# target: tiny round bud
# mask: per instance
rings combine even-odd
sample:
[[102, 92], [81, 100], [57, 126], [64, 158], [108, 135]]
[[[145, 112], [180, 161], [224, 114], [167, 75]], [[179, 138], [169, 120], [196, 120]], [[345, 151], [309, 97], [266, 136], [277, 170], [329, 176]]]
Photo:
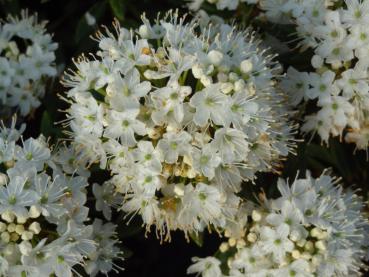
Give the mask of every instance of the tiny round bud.
[[38, 218], [40, 216], [41, 212], [36, 206], [31, 206], [29, 210], [29, 214], [30, 218]]
[[249, 233], [247, 236], [247, 240], [252, 243], [254, 243], [257, 239], [257, 235], [254, 233]]
[[234, 88], [233, 84], [228, 82], [227, 83], [223, 83], [221, 84], [221, 88], [220, 88], [223, 93], [227, 94], [231, 92]]
[[146, 25], [144, 24], [140, 26], [138, 30], [139, 35], [143, 38], [145, 39], [146, 37], [146, 39], [149, 38], [149, 31]]
[[15, 232], [16, 226], [14, 223], [10, 223], [7, 228], [7, 231], [10, 233]]
[[15, 216], [12, 212], [8, 211], [6, 211], [2, 213], [1, 216], [2, 219], [9, 223], [13, 222], [15, 218]]
[[224, 242], [220, 245], [219, 249], [221, 253], [222, 253], [226, 252], [229, 248], [229, 244], [225, 242]]
[[259, 211], [255, 210], [253, 210], [252, 213], [252, 217], [253, 221], [258, 222], [262, 219], [262, 215]]
[[16, 224], [15, 231], [16, 233], [20, 235], [25, 231], [23, 230], [25, 230], [23, 225], [18, 224], [17, 226]]
[[326, 246], [324, 242], [321, 240], [320, 240], [316, 242], [315, 245], [316, 248], [322, 251], [325, 251], [326, 250]]
[[2, 232], [6, 231], [7, 227], [7, 225], [5, 223], [1, 222], [0, 223], [0, 232]]
[[89, 26], [92, 26], [96, 24], [96, 19], [90, 12], [86, 12], [85, 17], [86, 21]]
[[178, 196], [184, 196], [184, 189], [183, 185], [176, 184], [174, 187], [174, 193]]
[[317, 68], [321, 68], [323, 66], [324, 60], [323, 58], [318, 55], [314, 55], [312, 58], [311, 63], [313, 67], [317, 69]]
[[314, 237], [318, 238], [320, 236], [321, 230], [318, 228], [317, 227], [313, 228], [310, 232], [310, 234], [313, 238]]
[[306, 241], [305, 239], [300, 239], [302, 240], [297, 241], [296, 245], [297, 243], [297, 246], [302, 247], [305, 245]]
[[228, 74], [229, 80], [233, 82], [235, 82], [240, 80], [244, 81], [241, 79], [240, 79], [239, 75], [233, 72], [232, 72]]
[[6, 243], [5, 244], [9, 242], [10, 240], [10, 234], [7, 232], [2, 232], [0, 236], [2, 242]]
[[300, 254], [300, 258], [307, 260], [310, 260], [312, 258], [311, 254], [307, 252], [302, 252], [304, 253]]
[[11, 233], [10, 238], [10, 240], [14, 242], [18, 241], [19, 237], [19, 235], [18, 234], [14, 232], [15, 233]]
[[40, 224], [37, 222], [33, 222], [28, 228], [28, 230], [34, 233], [35, 234], [39, 234], [41, 230]]
[[314, 251], [314, 246], [313, 242], [310, 241], [306, 242], [306, 243], [304, 247], [306, 251], [310, 252]]
[[224, 83], [228, 81], [228, 77], [227, 74], [225, 74], [221, 72], [217, 74], [218, 81]]
[[21, 236], [22, 240], [28, 241], [32, 239], [34, 234], [33, 233], [33, 232], [28, 231], [24, 231]]
[[246, 74], [250, 72], [253, 68], [253, 65], [251, 61], [249, 60], [245, 60], [241, 62], [240, 67], [241, 72]]
[[22, 224], [26, 223], [26, 222], [28, 218], [29, 217], [23, 217], [17, 216], [17, 223]]
[[293, 250], [291, 254], [291, 256], [295, 259], [300, 259], [301, 255], [301, 253], [297, 250]]
[[220, 65], [223, 59], [223, 54], [219, 51], [215, 50], [211, 50], [208, 54], [208, 58], [210, 62], [211, 63], [216, 66]]
[[8, 180], [8, 178], [6, 174], [0, 173], [0, 186], [3, 186], [7, 184]]
[[245, 88], [245, 84], [244, 80], [239, 80], [235, 82], [234, 85], [234, 90], [236, 91], [240, 91], [244, 89]]
[[232, 238], [230, 238], [228, 242], [229, 244], [229, 246], [234, 247], [236, 244], [236, 239]]

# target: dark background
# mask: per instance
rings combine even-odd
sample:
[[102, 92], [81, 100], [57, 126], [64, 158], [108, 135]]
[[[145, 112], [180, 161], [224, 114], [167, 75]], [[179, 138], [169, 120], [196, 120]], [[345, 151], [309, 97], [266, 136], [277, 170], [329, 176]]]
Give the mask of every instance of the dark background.
[[[40, 19], [49, 21], [48, 30], [54, 34], [54, 40], [60, 44], [57, 53], [57, 62], [61, 75], [65, 68], [73, 68], [72, 58], [87, 52], [95, 52], [97, 43], [89, 38], [102, 24], [110, 27], [113, 17], [118, 18], [123, 27], [138, 27], [140, 23], [140, 15], [145, 11], [147, 18], [155, 19], [157, 12], [164, 12], [170, 9], [180, 9], [180, 13], [185, 11], [182, 6], [184, 2], [180, 0], [101, 0], [97, 1], [89, 0], [0, 0], [0, 15], [3, 19], [8, 13], [17, 14], [22, 9], [28, 8], [30, 12], [38, 12]], [[139, 218], [134, 219], [131, 225], [127, 226], [120, 213], [116, 213], [113, 220], [118, 226], [119, 237], [122, 241], [122, 248], [128, 258], [118, 265], [125, 267], [125, 272], [117, 274], [112, 273], [108, 276], [133, 276], [137, 277], [150, 276], [175, 277], [185, 276], [186, 269], [191, 263], [190, 259], [194, 256], [204, 257], [215, 253], [221, 241], [217, 234], [203, 234], [203, 238], [187, 241], [183, 233], [179, 232], [172, 233], [172, 242], [160, 242], [155, 236], [155, 232], [148, 233], [146, 238]], [[338, 139], [332, 139], [328, 147], [321, 144], [318, 138], [314, 138], [310, 143], [305, 142], [310, 138], [304, 138], [298, 134], [296, 138], [300, 139], [297, 155], [291, 155], [281, 167], [282, 171], [281, 176], [293, 179], [300, 170], [302, 176], [307, 168], [311, 170], [314, 176], [319, 176], [324, 168], [331, 168], [334, 174], [342, 177], [343, 184], [354, 189], [360, 189], [360, 194], [367, 199], [368, 189], [369, 168], [365, 151], [354, 153], [354, 146], [341, 144]], [[25, 119], [28, 124], [27, 136], [36, 136], [41, 132], [55, 143], [63, 137], [61, 126], [53, 123], [64, 119], [64, 113], [59, 111], [67, 107], [56, 95], [63, 94], [64, 89], [57, 79], [50, 83], [42, 106], [32, 115]], [[270, 198], [276, 195], [275, 183], [278, 176], [271, 174], [260, 174], [256, 184], [245, 184], [243, 194], [247, 197], [264, 190]], [[292, 52], [287, 55], [288, 59], [283, 55], [278, 58], [285, 67], [292, 63], [297, 69], [307, 70], [309, 66], [310, 53], [303, 54]], [[286, 30], [256, 22], [256, 28], [274, 34], [284, 40], [291, 40], [285, 37]], [[96, 26], [87, 26], [84, 15], [88, 11], [97, 18]], [[96, 170], [93, 174], [93, 179], [102, 181], [106, 178], [105, 174]], [[91, 217], [102, 216], [94, 211], [91, 204]], [[220, 15], [229, 16], [228, 12]], [[249, 13], [252, 17], [255, 11]]]

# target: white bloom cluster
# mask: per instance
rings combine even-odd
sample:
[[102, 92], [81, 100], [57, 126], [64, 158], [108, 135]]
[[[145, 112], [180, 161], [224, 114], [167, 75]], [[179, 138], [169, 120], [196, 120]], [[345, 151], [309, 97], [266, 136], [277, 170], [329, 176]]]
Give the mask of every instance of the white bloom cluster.
[[316, 72], [299, 72], [293, 68], [288, 69], [286, 80], [282, 82], [282, 87], [291, 95], [293, 104], [297, 104], [302, 101], [316, 103], [317, 112], [306, 116], [306, 121], [302, 128], [303, 132], [311, 132], [318, 133], [322, 140], [327, 142], [330, 136], [345, 136], [345, 142], [355, 143], [358, 149], [367, 149], [369, 140], [369, 131], [368, 127], [369, 119], [369, 93], [368, 76], [369, 62], [368, 58], [369, 48], [369, 33], [367, 27], [369, 20], [369, 1], [345, 0], [333, 6], [321, 1], [294, 1], [305, 4], [299, 6], [299, 12], [295, 9], [291, 11], [296, 22], [298, 35], [302, 38], [301, 46], [314, 49], [314, 55], [310, 61]]
[[293, 148], [292, 129], [287, 120], [287, 111], [282, 103], [283, 97], [274, 90], [275, 74], [279, 67], [272, 60], [273, 56], [260, 49], [252, 34], [239, 31], [228, 25], [202, 27], [194, 21], [187, 23], [175, 13], [171, 12], [162, 19], [151, 24], [144, 16], [142, 26], [134, 33], [115, 24], [115, 34], [106, 29], [106, 35], [99, 33], [98, 38], [100, 50], [92, 61], [82, 56], [76, 63], [77, 70], [66, 74], [64, 84], [71, 89], [66, 93], [71, 105], [68, 111], [74, 144], [84, 158], [90, 163], [99, 162], [102, 169], [109, 168], [113, 176], [108, 185], [124, 195], [125, 199], [122, 209], [127, 212], [141, 215], [148, 228], [155, 224], [161, 235], [172, 229], [196, 232], [211, 224], [217, 227], [224, 226], [226, 219], [231, 217], [240, 200], [236, 195], [243, 180], [254, 180], [256, 172], [274, 170], [281, 158]]
[[369, 225], [366, 215], [362, 212], [363, 203], [357, 195], [351, 192], [344, 193], [340, 186], [336, 186], [337, 180], [325, 174], [314, 180], [308, 173], [307, 179], [296, 179], [291, 186], [280, 178], [278, 188], [282, 196], [274, 200], [263, 200], [261, 205], [249, 209], [249, 221], [245, 226], [245, 231], [242, 237], [232, 237], [220, 246], [220, 251], [227, 259], [228, 272], [224, 276], [220, 268], [222, 262], [215, 257], [199, 258], [194, 258], [195, 264], [189, 267], [188, 273], [198, 273], [205, 277], [211, 277], [230, 276], [234, 277], [249, 276], [274, 276], [278, 277], [295, 276], [307, 277], [312, 276], [326, 277], [335, 276], [361, 276], [360, 267], [364, 267], [362, 260], [369, 246], [367, 229]]
[[[122, 255], [116, 245], [117, 241], [114, 232], [115, 226], [109, 223], [105, 225], [98, 219], [91, 225], [87, 225], [89, 209], [85, 205], [87, 198], [87, 178], [74, 174], [67, 174], [61, 169], [64, 167], [59, 158], [66, 149], [61, 149], [57, 155], [52, 154], [43, 138], [22, 140], [22, 146], [15, 144], [21, 137], [22, 130], [15, 130], [15, 120], [11, 128], [0, 127], [0, 272], [0, 276], [8, 277], [17, 276], [51, 276], [66, 277], [79, 275], [75, 268], [82, 265], [90, 276], [95, 276], [98, 271], [107, 274], [108, 271], [118, 269], [112, 261]], [[73, 163], [73, 156], [69, 156], [69, 163]]]
[[6, 22], [0, 22], [0, 107], [15, 107], [19, 110], [21, 115], [25, 116], [40, 105], [40, 98], [44, 95], [47, 77], [56, 76], [56, 71], [54, 63], [57, 44], [52, 41], [51, 35], [47, 33], [45, 28], [46, 22], [39, 23], [37, 19], [37, 15], [28, 15], [27, 11], [22, 11], [21, 18], [9, 16]]
[[208, 2], [210, 4], [214, 4], [218, 10], [226, 10], [224, 9], [232, 10], [236, 10], [238, 6], [242, 3], [255, 4], [262, 0], [184, 0], [191, 3], [188, 4], [189, 9], [194, 10], [199, 10], [204, 2]]
[[[301, 40], [300, 45], [304, 49], [313, 49], [314, 53], [311, 62], [316, 72], [300, 72], [291, 66], [287, 72], [287, 76], [282, 82], [282, 87], [291, 97], [291, 104], [296, 105], [302, 103], [312, 103], [315, 108], [314, 112], [305, 116], [305, 123], [302, 127], [302, 132], [318, 134], [324, 142], [328, 142], [330, 137], [344, 137], [346, 142], [355, 143], [357, 148], [367, 150], [369, 142], [369, 92], [368, 77], [369, 61], [367, 57], [369, 52], [369, 33], [367, 26], [369, 19], [369, 1], [365, 0], [260, 0], [257, 7], [264, 12], [259, 15], [265, 16], [269, 21], [280, 24], [295, 24], [297, 33]], [[198, 9], [194, 2], [191, 8]]]

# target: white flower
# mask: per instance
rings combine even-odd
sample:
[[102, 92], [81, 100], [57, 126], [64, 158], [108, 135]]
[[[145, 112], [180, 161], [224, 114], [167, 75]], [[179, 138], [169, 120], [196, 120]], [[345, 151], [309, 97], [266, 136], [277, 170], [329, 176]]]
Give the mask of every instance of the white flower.
[[140, 120], [136, 119], [137, 114], [130, 112], [123, 112], [111, 111], [107, 117], [107, 127], [105, 133], [106, 136], [110, 138], [119, 138], [121, 143], [126, 146], [134, 146], [137, 142], [135, 136], [135, 134], [142, 136], [146, 134], [146, 129], [144, 124]]
[[9, 15], [6, 20], [0, 24], [0, 33], [4, 34], [0, 39], [0, 102], [6, 107], [18, 107], [22, 116], [26, 116], [34, 109], [40, 106], [40, 98], [44, 96], [47, 78], [55, 76], [57, 74], [54, 62], [57, 44], [52, 42], [50, 34], [46, 33], [45, 22], [38, 23], [36, 14], [32, 15], [28, 15], [27, 11], [22, 10], [20, 17], [14, 17]]
[[213, 257], [201, 258], [194, 257], [192, 260], [195, 263], [187, 269], [187, 274], [191, 274], [195, 273], [200, 274], [204, 277], [219, 277], [223, 276], [220, 267], [220, 261]]
[[163, 137], [158, 143], [158, 148], [162, 155], [163, 159], [166, 163], [171, 164], [176, 163], [178, 159], [178, 156], [183, 156], [189, 154], [191, 150], [190, 141], [192, 138], [187, 132], [183, 131], [178, 133], [170, 132], [166, 133]]
[[260, 245], [265, 254], [272, 253], [274, 258], [276, 262], [283, 262], [286, 256], [286, 252], [292, 252], [294, 247], [292, 242], [288, 238], [289, 233], [290, 229], [289, 229], [288, 225], [283, 224], [278, 226], [275, 230], [271, 228], [267, 227], [262, 227], [260, 232], [261, 240]]
[[194, 169], [200, 172], [210, 180], [214, 178], [215, 174], [215, 170], [219, 165], [221, 163], [221, 159], [214, 148], [209, 144], [203, 147], [202, 150], [196, 149], [198, 148], [193, 148], [192, 151], [191, 156], [193, 160], [193, 165], [192, 165]]
[[228, 97], [221, 92], [219, 85], [210, 85], [203, 90], [198, 92], [192, 97], [189, 104], [197, 110], [194, 116], [194, 123], [201, 127], [203, 127], [211, 120], [214, 124], [223, 126], [227, 125], [227, 114], [226, 114], [228, 103]]
[[0, 209], [1, 213], [7, 212], [11, 212], [20, 217], [28, 217], [28, 211], [26, 208], [36, 203], [38, 198], [35, 192], [27, 190], [24, 188], [26, 180], [19, 176], [13, 179], [4, 187], [0, 187]]
[[216, 131], [214, 140], [212, 143], [214, 148], [219, 150], [220, 155], [223, 163], [230, 163], [233, 161], [238, 161], [243, 159], [248, 154], [249, 150], [249, 146], [247, 140], [246, 141], [247, 136], [242, 132], [236, 129], [230, 128], [223, 128]]
[[159, 125], [166, 123], [176, 126], [181, 124], [184, 118], [184, 111], [183, 104], [185, 97], [191, 94], [191, 87], [185, 86], [181, 87], [176, 84], [170, 84], [170, 86], [159, 89], [153, 92], [151, 96], [155, 107], [155, 109], [152, 114], [152, 118], [155, 123]]

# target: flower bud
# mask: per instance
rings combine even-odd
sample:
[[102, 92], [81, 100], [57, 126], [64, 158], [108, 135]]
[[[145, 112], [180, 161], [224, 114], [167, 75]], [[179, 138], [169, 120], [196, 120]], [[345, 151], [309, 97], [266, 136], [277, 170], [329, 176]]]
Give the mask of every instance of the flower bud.
[[138, 32], [142, 38], [149, 38], [149, 31], [146, 25], [144, 24], [140, 26], [138, 30]]
[[255, 210], [253, 210], [252, 213], [252, 217], [253, 221], [258, 222], [262, 219], [262, 215], [259, 211]]
[[5, 244], [9, 242], [10, 240], [10, 234], [7, 232], [2, 232], [0, 236], [2, 242], [6, 243]]
[[316, 242], [315, 245], [316, 248], [322, 251], [325, 251], [326, 250], [326, 246], [324, 242], [321, 240], [320, 240]]
[[208, 54], [208, 58], [210, 62], [211, 63], [216, 66], [220, 65], [223, 59], [223, 54], [219, 51], [215, 50], [211, 50]]
[[8, 211], [6, 211], [2, 213], [1, 216], [2, 219], [9, 223], [13, 222], [15, 218], [15, 216], [12, 212]]
[[6, 174], [0, 173], [0, 186], [3, 186], [7, 184], [8, 180], [8, 178]]
[[16, 226], [14, 223], [10, 223], [7, 228], [7, 231], [10, 233], [15, 232]]
[[24, 231], [21, 236], [22, 240], [28, 241], [32, 239], [34, 234], [32, 232], [28, 231]]
[[0, 232], [2, 232], [6, 231], [7, 227], [7, 225], [5, 223], [1, 222], [0, 223]]
[[31, 206], [31, 208], [29, 210], [29, 214], [30, 218], [38, 218], [40, 216], [41, 212], [36, 206]]
[[222, 253], [226, 252], [229, 248], [229, 244], [225, 242], [224, 242], [220, 245], [219, 249], [221, 253]]
[[241, 72], [245, 74], [249, 73], [253, 68], [253, 65], [251, 61], [249, 60], [245, 60], [241, 62], [240, 67]]
[[23, 230], [25, 230], [23, 225], [18, 224], [17, 226], [16, 224], [15, 231], [16, 233], [20, 235], [25, 231]]
[[254, 233], [249, 233], [247, 236], [247, 240], [252, 243], [254, 243], [257, 239], [257, 235]]
[[234, 247], [236, 244], [236, 239], [232, 238], [230, 238], [228, 242], [231, 247]]
[[10, 236], [10, 240], [14, 242], [18, 241], [19, 239], [19, 235], [18, 234], [14, 232], [15, 233], [11, 233]]

